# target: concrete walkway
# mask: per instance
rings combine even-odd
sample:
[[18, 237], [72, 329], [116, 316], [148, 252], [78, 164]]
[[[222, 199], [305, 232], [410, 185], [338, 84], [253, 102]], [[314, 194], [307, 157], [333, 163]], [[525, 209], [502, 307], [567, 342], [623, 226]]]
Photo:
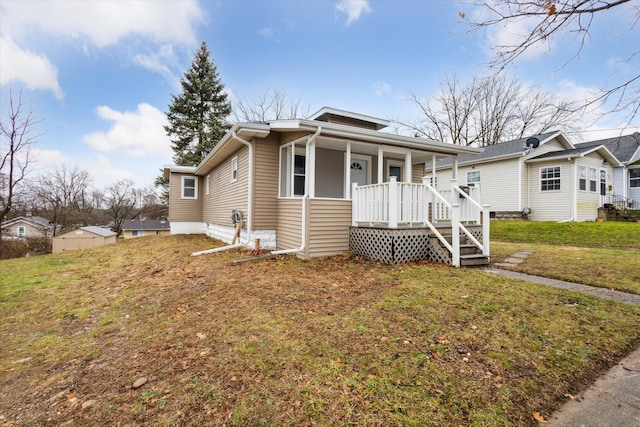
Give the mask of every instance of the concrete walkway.
[[[549, 427], [640, 427], [640, 346], [611, 369], [580, 395], [567, 402], [549, 418], [548, 423], [542, 425]], [[506, 277], [543, 284], [554, 287], [578, 292], [602, 298], [640, 306], [640, 296], [612, 290], [541, 277], [499, 269], [488, 269], [484, 271]], [[494, 264], [494, 267], [504, 267], [516, 265], [522, 263], [532, 252], [524, 251], [513, 255], [501, 264]]]

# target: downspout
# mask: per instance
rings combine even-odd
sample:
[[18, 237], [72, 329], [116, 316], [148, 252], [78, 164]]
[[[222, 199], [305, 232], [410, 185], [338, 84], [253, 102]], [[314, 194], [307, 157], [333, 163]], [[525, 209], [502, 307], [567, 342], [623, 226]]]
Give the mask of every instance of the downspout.
[[572, 194], [571, 198], [572, 202], [571, 211], [571, 217], [567, 219], [558, 221], [558, 223], [575, 222], [577, 215], [577, 184], [576, 186], [577, 178], [577, 170], [575, 162], [572, 158], [568, 157], [567, 161], [571, 163], [571, 167], [572, 183], [571, 190]]
[[[297, 248], [272, 251], [271, 254], [276, 255], [294, 253], [303, 252], [306, 248], [307, 220], [307, 203], [309, 196], [309, 186], [307, 185], [306, 191], [302, 198], [301, 215], [301, 246]], [[305, 153], [307, 156], [306, 162], [311, 161], [308, 157], [310, 145], [321, 132], [322, 128], [319, 125], [316, 131], [307, 141], [305, 145]], [[311, 168], [307, 168], [307, 172], [309, 173]], [[305, 181], [309, 184], [309, 179]], [[292, 191], [293, 193], [293, 186]]]
[[247, 228], [246, 245], [250, 244], [253, 226], [253, 216], [254, 184], [253, 180], [254, 172], [254, 148], [252, 143], [243, 139], [237, 135], [236, 131], [232, 131], [232, 139], [235, 139], [243, 144], [249, 148], [249, 162], [248, 185], [248, 202], [247, 206], [248, 214]]

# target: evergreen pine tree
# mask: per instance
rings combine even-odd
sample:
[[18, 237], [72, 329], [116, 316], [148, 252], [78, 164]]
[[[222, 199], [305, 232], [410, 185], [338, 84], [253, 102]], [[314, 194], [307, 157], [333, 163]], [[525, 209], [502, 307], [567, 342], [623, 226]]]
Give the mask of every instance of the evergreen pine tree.
[[231, 104], [228, 99], [214, 63], [204, 41], [196, 54], [189, 69], [185, 73], [181, 79], [182, 92], [178, 95], [173, 95], [167, 115], [169, 125], [164, 128], [172, 142], [172, 148], [175, 154], [173, 159], [176, 165], [185, 166], [196, 166], [215, 146], [224, 135], [230, 126], [227, 119], [231, 112]]

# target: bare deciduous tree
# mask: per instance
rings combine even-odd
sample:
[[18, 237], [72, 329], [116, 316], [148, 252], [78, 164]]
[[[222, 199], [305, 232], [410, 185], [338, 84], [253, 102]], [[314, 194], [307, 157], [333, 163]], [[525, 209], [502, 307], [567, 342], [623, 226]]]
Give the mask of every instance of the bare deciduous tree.
[[302, 105], [301, 100], [292, 100], [285, 90], [277, 88], [270, 88], [253, 97], [247, 98], [240, 98], [235, 102], [233, 110], [234, 117], [237, 122], [265, 122], [270, 120], [289, 119], [305, 117], [309, 115], [309, 107]]
[[106, 189], [106, 195], [105, 199], [106, 207], [110, 214], [113, 222], [112, 230], [119, 235], [122, 231], [122, 226], [125, 220], [134, 218], [141, 212], [143, 208], [140, 204], [144, 199], [140, 191], [135, 188], [133, 180], [119, 180]]
[[446, 75], [442, 82], [439, 93], [431, 99], [426, 99], [413, 94], [412, 99], [425, 117], [417, 123], [401, 123], [415, 133], [429, 138], [461, 145], [487, 146], [507, 140], [520, 138], [526, 135], [540, 133], [553, 129], [572, 130], [575, 122], [578, 117], [576, 104], [554, 96], [536, 87], [527, 87], [514, 78], [499, 75], [472, 78], [467, 84], [462, 84], [456, 76]]
[[91, 220], [91, 215], [93, 210], [100, 207], [96, 191], [91, 188], [91, 179], [88, 172], [77, 167], [71, 169], [63, 165], [53, 169], [49, 172], [41, 175], [36, 179], [30, 190], [32, 197], [32, 205], [47, 215], [54, 224], [54, 236], [70, 229], [76, 225], [87, 225]]
[[12, 209], [12, 204], [17, 186], [23, 181], [32, 162], [31, 149], [41, 135], [37, 131], [37, 125], [39, 121], [34, 116], [33, 112], [30, 108], [29, 103], [22, 98], [22, 89], [15, 98], [11, 87], [8, 91], [8, 103], [6, 117], [0, 121], [0, 223]]
[[[512, 43], [493, 45], [496, 55], [491, 65], [500, 71], [521, 56], [542, 44], [547, 44], [550, 48], [552, 38], [571, 33], [579, 41], [575, 51], [567, 51], [564, 65], [576, 58], [585, 47], [591, 35], [592, 26], [596, 18], [614, 8], [626, 8], [629, 18], [629, 37], [637, 37], [632, 33], [640, 18], [640, 6], [637, 1], [625, 0], [506, 0], [499, 1], [487, 0], [475, 0], [470, 3], [477, 7], [480, 12], [468, 15], [461, 12], [460, 16], [464, 19], [469, 18], [469, 23], [474, 29], [491, 28], [500, 28], [512, 24], [522, 29], [521, 36]], [[594, 98], [586, 101], [586, 105], [603, 103], [610, 99], [614, 101], [610, 111], [615, 112], [626, 112], [629, 122], [636, 117], [640, 108], [640, 74], [638, 66], [629, 63], [636, 60], [640, 50], [633, 50], [623, 61], [632, 72], [612, 77], [613, 84], [602, 88], [600, 94]]]

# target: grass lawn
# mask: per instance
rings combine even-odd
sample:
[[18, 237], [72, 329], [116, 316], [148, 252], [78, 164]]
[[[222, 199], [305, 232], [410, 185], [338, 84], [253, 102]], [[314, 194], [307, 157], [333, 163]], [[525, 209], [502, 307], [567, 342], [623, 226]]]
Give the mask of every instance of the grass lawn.
[[[545, 416], [622, 357], [640, 341], [640, 307], [634, 307], [495, 276], [478, 270], [452, 268], [428, 263], [387, 266], [356, 258], [340, 257], [304, 262], [291, 257], [232, 266], [229, 260], [246, 256], [246, 252], [227, 252], [190, 258], [190, 252], [210, 248], [217, 243], [202, 236], [150, 236], [82, 252], [0, 261], [0, 411], [0, 420], [8, 425], [128, 425], [274, 425], [291, 426], [408, 425], [536, 426], [535, 418]], [[131, 386], [142, 376], [148, 381], [138, 389]]]
[[500, 262], [522, 249], [534, 252], [524, 263], [508, 268], [515, 271], [622, 291], [640, 295], [640, 223], [605, 222], [565, 223], [545, 223], [502, 221], [493, 221], [491, 225], [492, 244], [491, 249], [493, 262]]

